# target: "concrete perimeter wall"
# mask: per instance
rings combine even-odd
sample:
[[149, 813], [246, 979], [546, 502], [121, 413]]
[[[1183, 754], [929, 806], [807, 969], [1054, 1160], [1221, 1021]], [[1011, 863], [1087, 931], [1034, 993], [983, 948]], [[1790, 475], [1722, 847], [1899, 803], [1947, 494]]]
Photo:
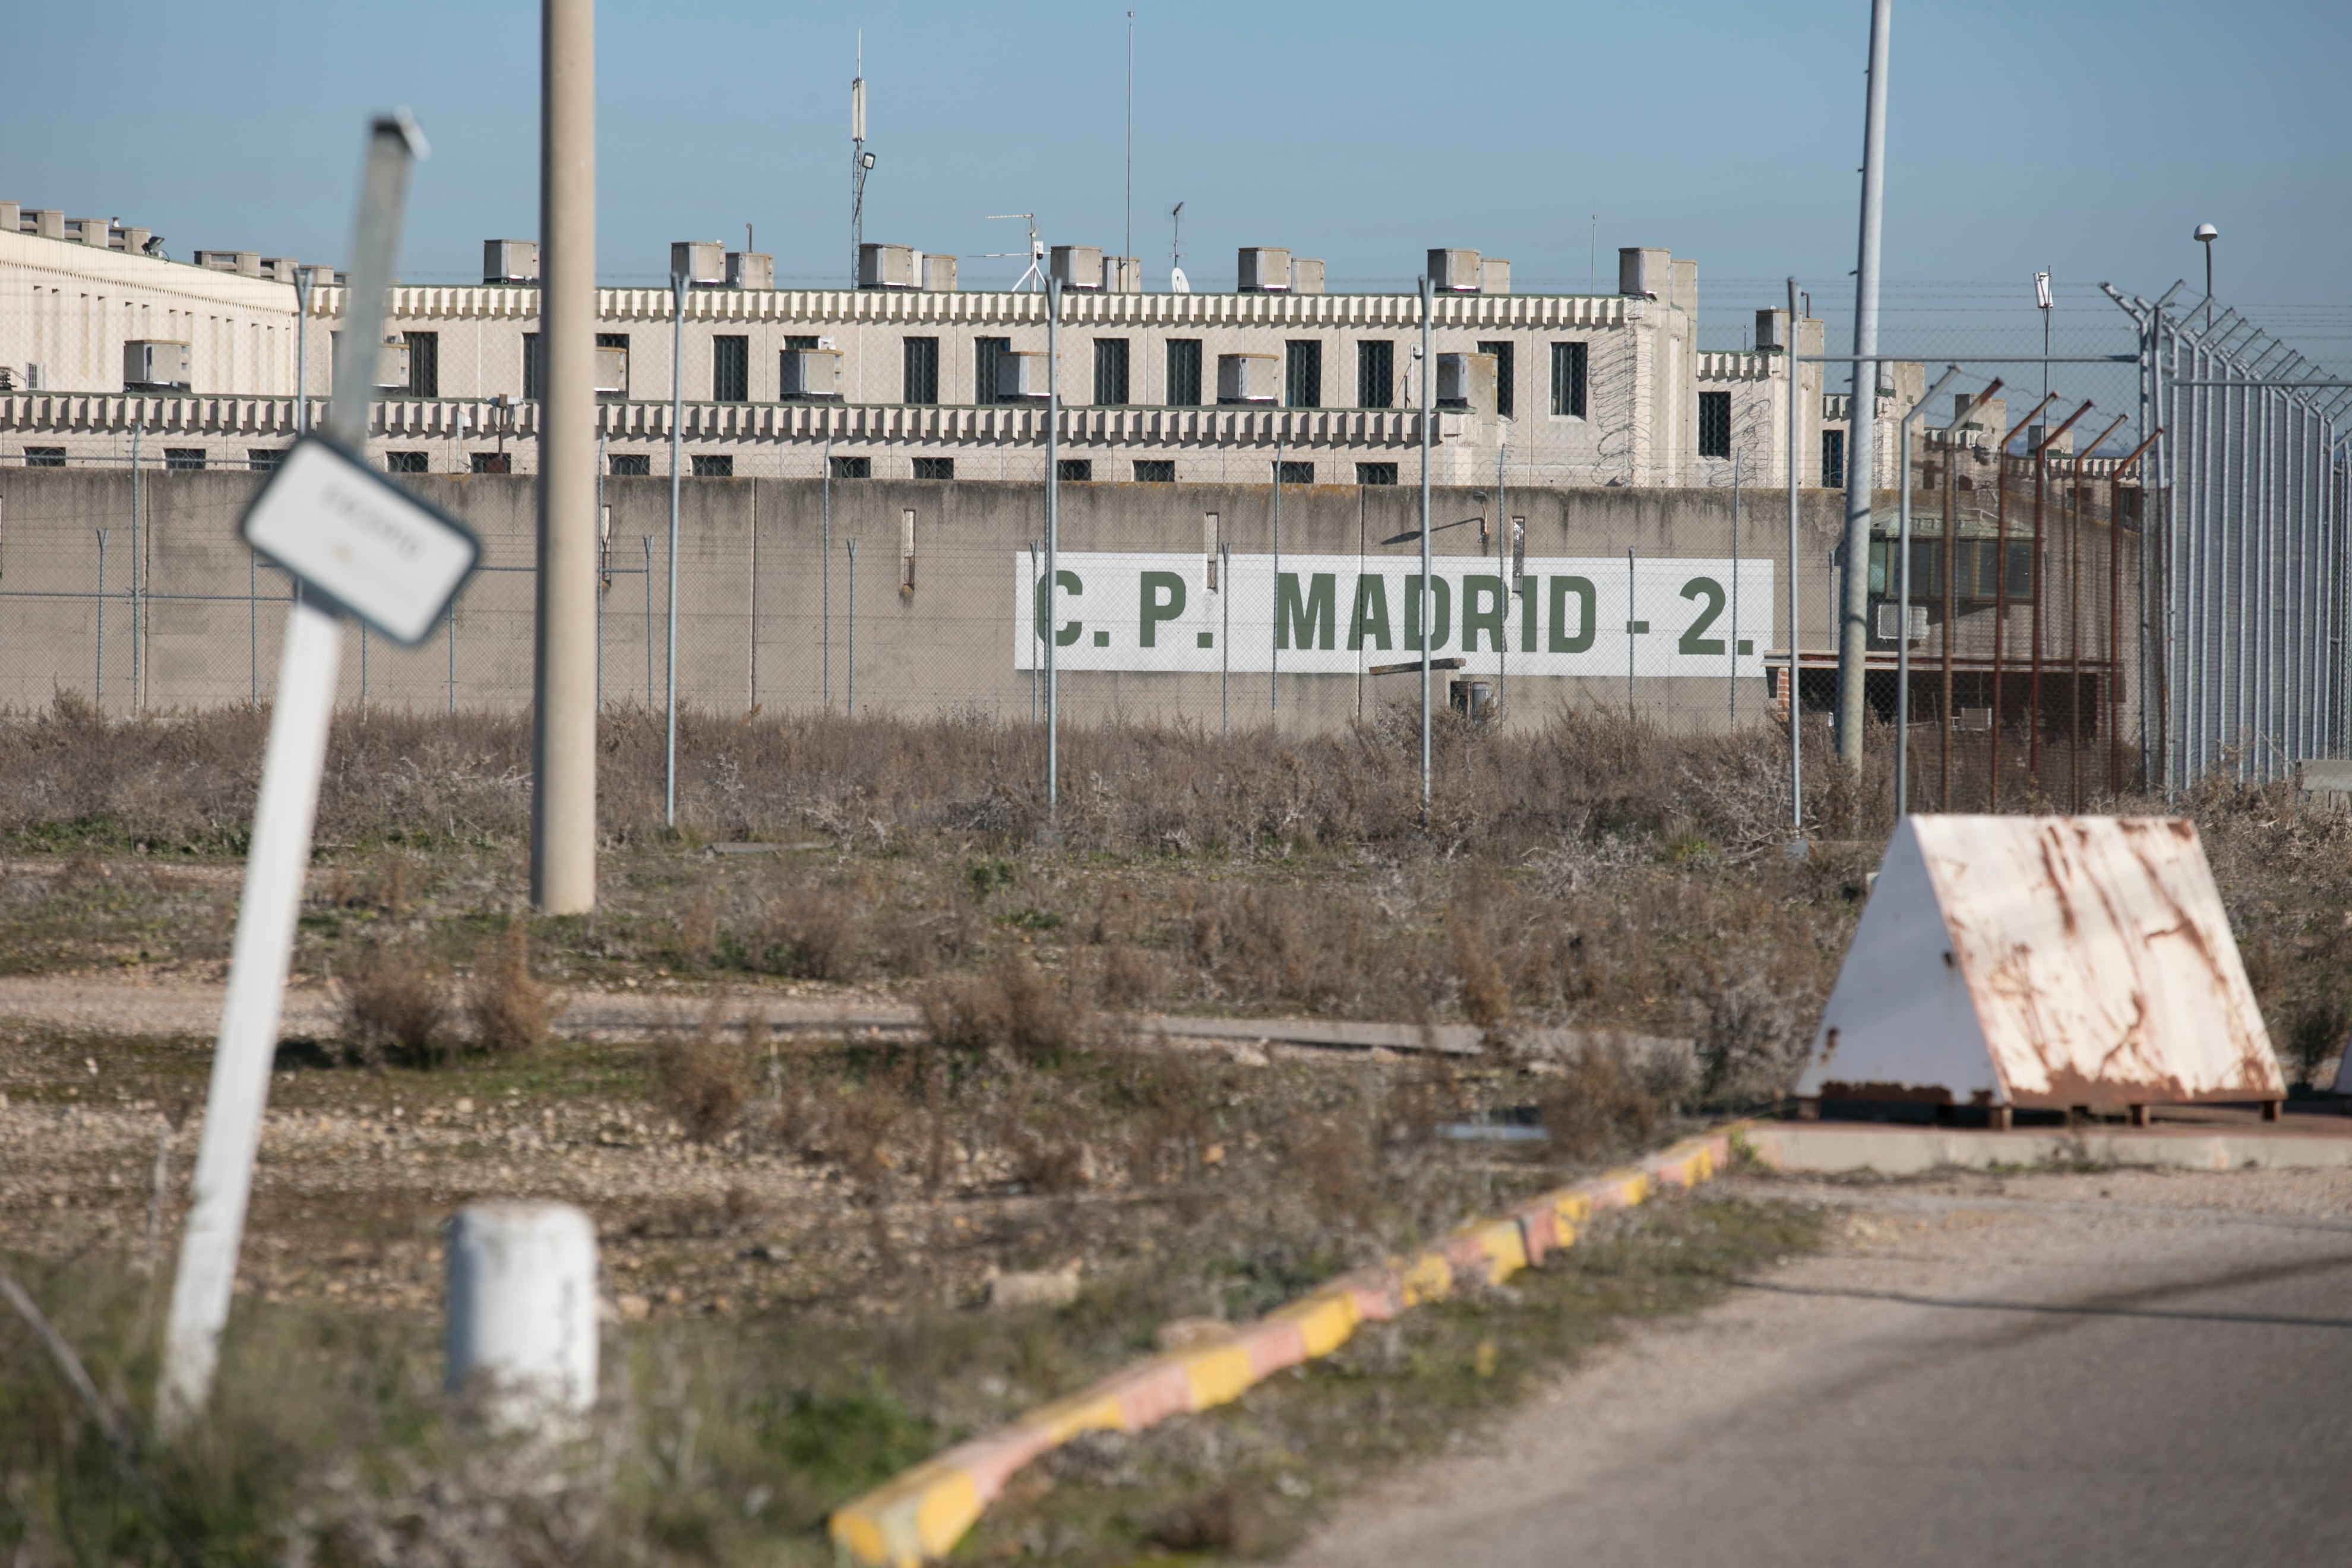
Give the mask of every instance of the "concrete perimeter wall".
[[[678, 549], [678, 688], [683, 698], [719, 711], [797, 712], [824, 706], [850, 700], [852, 618], [858, 711], [1027, 720], [1035, 681], [1015, 665], [1014, 555], [1043, 537], [1043, 491], [1034, 486], [978, 482], [841, 481], [816, 480], [684, 480]], [[69, 689], [127, 712], [134, 691], [151, 710], [241, 702], [271, 690], [289, 584], [243, 546], [235, 524], [263, 476], [226, 471], [145, 473], [129, 473], [70, 468], [0, 472], [0, 705], [24, 709]], [[344, 700], [425, 710], [524, 707], [531, 687], [535, 481], [527, 476], [419, 478], [417, 491], [468, 521], [485, 541], [485, 565], [447, 626], [415, 651], [354, 634], [344, 661]], [[1503, 510], [1526, 519], [1528, 556], [1723, 558], [1734, 554], [1732, 495], [1725, 489], [1512, 490]], [[602, 601], [602, 689], [606, 703], [660, 700], [667, 593], [667, 479], [606, 479], [611, 570]], [[1271, 551], [1274, 494], [1268, 486], [1072, 484], [1060, 487], [1064, 550], [1202, 552], [1204, 511], [1216, 511], [1235, 557]], [[1281, 521], [1283, 553], [1413, 558], [1419, 510], [1413, 488], [1284, 487]], [[1275, 702], [1284, 727], [1328, 727], [1418, 695], [1413, 675], [1285, 674], [1233, 673], [1225, 691], [1234, 723], [1256, 724]], [[1219, 675], [1094, 670], [1063, 676], [1064, 712], [1075, 719], [1219, 722]], [[1785, 648], [1786, 492], [1749, 492], [1741, 507], [1738, 554], [1775, 563], [1772, 604], [1743, 605], [1741, 630], [1762, 650]], [[1839, 528], [1840, 496], [1805, 491], [1800, 561], [1804, 647], [1828, 647], [1828, 554]], [[1675, 728], [1720, 728], [1729, 721], [1732, 679], [1724, 676], [1639, 678], [1635, 703]], [[1560, 701], [1623, 703], [1624, 677], [1528, 677], [1511, 673], [1508, 707], [1518, 722], [1536, 721]], [[1435, 551], [1444, 557], [1481, 555], [1478, 526], [1442, 525], [1496, 510], [1486, 491], [1446, 488], [1434, 496]], [[1754, 675], [1737, 683], [1741, 723], [1769, 714], [1768, 681]], [[915, 585], [900, 591], [902, 512], [916, 511]], [[847, 542], [858, 542], [854, 610]]]

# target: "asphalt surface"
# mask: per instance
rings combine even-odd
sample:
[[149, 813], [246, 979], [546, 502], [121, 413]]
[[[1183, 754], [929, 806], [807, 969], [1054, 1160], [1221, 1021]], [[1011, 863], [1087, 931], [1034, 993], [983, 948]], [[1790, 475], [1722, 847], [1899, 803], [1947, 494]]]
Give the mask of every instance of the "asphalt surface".
[[1834, 1204], [1829, 1249], [1760, 1275], [1717, 1309], [1678, 1324], [1654, 1326], [1565, 1377], [1547, 1397], [1449, 1459], [1335, 1515], [1299, 1563], [1500, 1568], [1631, 1564], [1982, 1565], [2342, 1564], [2352, 1561], [2352, 1521], [2342, 1500], [2352, 1479], [2352, 1175], [2340, 1171], [1987, 1177], [1865, 1186], [1757, 1185]]

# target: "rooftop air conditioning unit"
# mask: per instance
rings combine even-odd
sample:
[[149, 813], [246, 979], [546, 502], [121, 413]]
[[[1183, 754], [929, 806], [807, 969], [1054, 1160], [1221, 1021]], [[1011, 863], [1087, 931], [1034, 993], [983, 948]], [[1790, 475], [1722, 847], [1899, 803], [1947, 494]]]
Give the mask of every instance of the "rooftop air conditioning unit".
[[1767, 353], [1782, 353], [1788, 350], [1787, 331], [1788, 311], [1783, 308], [1758, 309], [1755, 313], [1755, 344], [1758, 351]]
[[1319, 259], [1307, 258], [1293, 258], [1290, 270], [1290, 292], [1300, 295], [1322, 295], [1325, 291], [1325, 262]]
[[1488, 295], [1508, 296], [1511, 292], [1510, 271], [1512, 263], [1507, 258], [1483, 258], [1480, 264], [1480, 292]]
[[835, 349], [787, 349], [781, 352], [780, 371], [780, 399], [786, 401], [840, 401], [842, 397], [842, 354]]
[[1237, 289], [1241, 292], [1288, 292], [1291, 286], [1291, 254], [1288, 249], [1278, 247], [1240, 247], [1237, 258]]
[[126, 342], [123, 346], [123, 378], [125, 392], [189, 392], [192, 386], [190, 345], [184, 342], [140, 340]]
[[1281, 389], [1283, 361], [1278, 355], [1260, 353], [1229, 353], [1217, 356], [1217, 402], [1222, 405], [1248, 405], [1269, 406], [1278, 404]]
[[869, 242], [860, 245], [857, 280], [860, 289], [913, 290], [919, 287], [919, 278], [916, 250], [907, 246]]
[[719, 287], [726, 282], [726, 252], [722, 242], [672, 242], [671, 249], [670, 276], [674, 279], [683, 276], [690, 287]]
[[1102, 285], [1104, 292], [1118, 294], [1139, 293], [1142, 291], [1142, 277], [1139, 260], [1136, 258], [1107, 257], [1103, 258]]
[[1041, 351], [1022, 351], [1003, 350], [996, 355], [996, 400], [1001, 403], [1042, 403], [1047, 400], [1048, 356]]
[[1909, 605], [1907, 617], [1903, 613], [1905, 606], [1890, 602], [1882, 602], [1874, 605], [1874, 638], [1883, 643], [1893, 643], [1901, 631], [1907, 629], [1907, 640], [1916, 645], [1926, 640], [1928, 630], [1927, 608], [1922, 605]]
[[1427, 273], [1434, 291], [1441, 293], [1475, 293], [1479, 291], [1482, 281], [1481, 256], [1476, 250], [1464, 249], [1433, 248], [1427, 252]]
[[958, 292], [958, 259], [955, 256], [926, 253], [923, 259], [922, 288], [927, 292]]
[[601, 398], [626, 399], [629, 387], [629, 349], [620, 344], [599, 344], [594, 351], [593, 372], [595, 395]]
[[728, 252], [725, 263], [725, 284], [733, 290], [771, 291], [774, 289], [774, 265], [772, 256], [765, 253]]
[[514, 239], [492, 239], [484, 242], [483, 280], [485, 284], [509, 284], [535, 282], [540, 277], [539, 247], [537, 242]]
[[394, 338], [384, 342], [381, 346], [377, 361], [375, 385], [378, 391], [405, 391], [411, 383], [411, 351], [404, 342]]
[[1620, 247], [1620, 294], [1657, 300], [1672, 298], [1671, 251], [1662, 247]]
[[1099, 293], [1105, 286], [1105, 265], [1102, 248], [1093, 246], [1060, 245], [1050, 247], [1049, 276], [1060, 280], [1066, 289]]
[[1439, 407], [1491, 416], [1496, 412], [1497, 357], [1491, 354], [1469, 353], [1444, 353], [1436, 356], [1436, 401]]

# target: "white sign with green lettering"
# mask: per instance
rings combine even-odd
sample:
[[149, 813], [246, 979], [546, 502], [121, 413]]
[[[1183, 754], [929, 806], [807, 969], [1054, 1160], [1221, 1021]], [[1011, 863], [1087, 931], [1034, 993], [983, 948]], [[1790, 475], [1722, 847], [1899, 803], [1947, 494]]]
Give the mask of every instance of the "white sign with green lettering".
[[[1206, 557], [1184, 552], [1061, 552], [1052, 634], [1057, 669], [1184, 672], [1262, 671], [1352, 673], [1370, 665], [1405, 661], [1423, 652], [1417, 558], [1282, 555], [1233, 555], [1223, 583]], [[1528, 558], [1509, 583], [1492, 560], [1455, 555], [1436, 558], [1427, 595], [1431, 656], [1463, 658], [1465, 670], [1573, 676], [1624, 676], [1684, 677], [1761, 676], [1764, 648], [1774, 639], [1775, 567], [1770, 560], [1669, 558]], [[1042, 570], [1025, 551], [1015, 553], [1015, 668], [1042, 668], [1046, 626]]]

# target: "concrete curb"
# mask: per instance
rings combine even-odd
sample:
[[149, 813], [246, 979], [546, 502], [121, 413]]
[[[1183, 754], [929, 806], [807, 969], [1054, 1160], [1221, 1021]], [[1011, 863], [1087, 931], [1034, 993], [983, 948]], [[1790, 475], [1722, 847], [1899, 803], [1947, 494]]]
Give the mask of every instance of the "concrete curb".
[[2289, 1118], [2287, 1124], [2234, 1131], [2187, 1126], [2140, 1130], [2080, 1129], [1969, 1130], [1834, 1122], [1758, 1124], [1746, 1136], [1762, 1163], [1787, 1171], [1833, 1173], [1868, 1171], [1888, 1176], [1917, 1174], [1941, 1168], [2034, 1168], [2074, 1163], [2215, 1171], [2352, 1166], [2352, 1128], [2333, 1118], [2331, 1126], [2305, 1128], [2294, 1124], [2320, 1118]]
[[827, 1526], [842, 1559], [879, 1568], [907, 1568], [947, 1555], [1023, 1465], [1085, 1431], [1139, 1432], [1173, 1415], [1195, 1413], [1229, 1402], [1273, 1373], [1338, 1350], [1363, 1322], [1387, 1321], [1413, 1306], [1451, 1295], [1458, 1283], [1477, 1279], [1494, 1284], [1574, 1244], [1579, 1228], [1597, 1211], [1637, 1205], [1660, 1187], [1692, 1188], [1727, 1166], [1746, 1122], [1686, 1140], [1633, 1165], [1538, 1196], [1503, 1216], [1473, 1221], [1432, 1250], [1340, 1277], [1215, 1343], [1161, 1354], [1121, 1370], [1079, 1393], [1040, 1407], [1004, 1427], [952, 1447], [833, 1512]]

